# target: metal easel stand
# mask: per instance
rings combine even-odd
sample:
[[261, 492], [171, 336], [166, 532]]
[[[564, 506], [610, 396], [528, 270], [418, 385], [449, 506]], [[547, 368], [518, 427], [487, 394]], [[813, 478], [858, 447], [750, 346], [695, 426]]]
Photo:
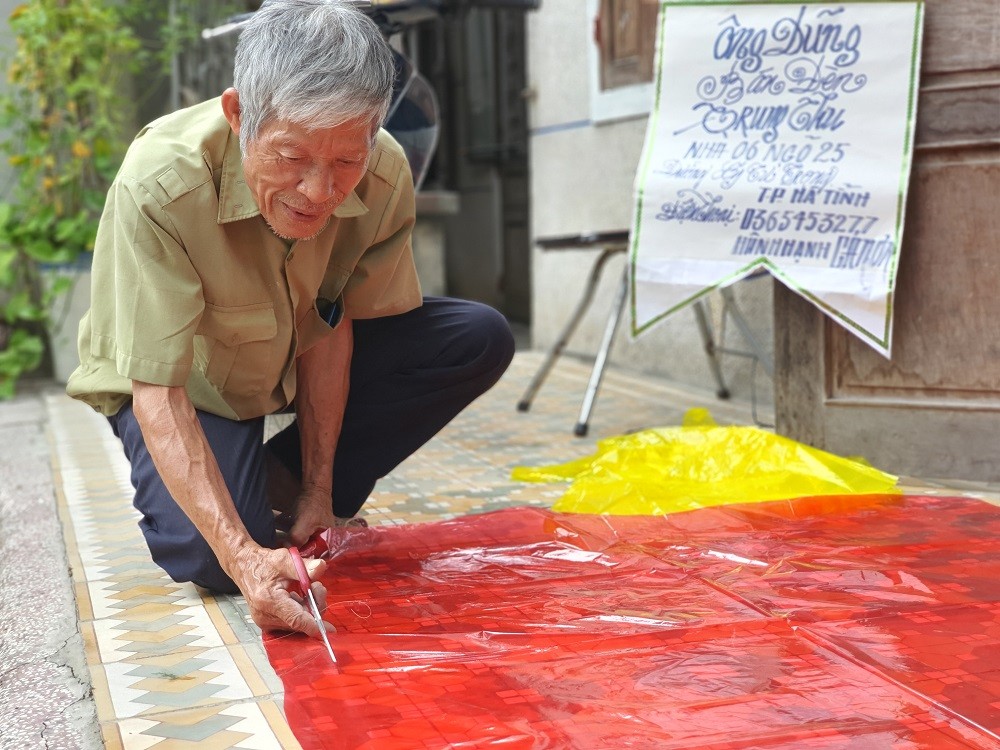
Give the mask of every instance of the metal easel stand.
[[[530, 408], [535, 396], [549, 374], [556, 361], [561, 355], [567, 344], [590, 305], [603, 270], [609, 258], [618, 253], [624, 251], [624, 245], [611, 245], [604, 248], [592, 267], [583, 295], [559, 336], [529, 384], [517, 406], [518, 411], [527, 412]], [[574, 430], [575, 435], [582, 436], [586, 434], [589, 417], [614, 335], [624, 304], [624, 291], [627, 291], [627, 266], [607, 324], [604, 338], [591, 377], [580, 418]]]
[[[753, 421], [760, 427], [773, 427], [761, 422], [757, 417], [756, 380], [756, 368], [758, 363], [769, 378], [773, 378], [773, 359], [761, 344], [749, 326], [737, 303], [731, 285], [719, 290], [723, 300], [721, 329], [724, 333], [727, 318], [732, 320], [748, 349], [736, 349], [720, 346], [716, 343], [713, 329], [703, 300], [699, 299], [694, 304], [694, 309], [705, 352], [718, 387], [716, 394], [721, 399], [728, 399], [731, 394], [725, 384], [719, 363], [718, 354], [729, 354], [751, 359], [754, 363], [751, 375], [751, 405]], [[762, 274], [762, 272], [752, 274], [748, 279]]]
[[[610, 257], [626, 250], [627, 232], [610, 232], [605, 234], [562, 237], [538, 241], [544, 249], [564, 249], [598, 245], [603, 247], [592, 268], [581, 299], [516, 406], [519, 412], [528, 412], [535, 397], [590, 305], [603, 270]], [[703, 345], [717, 388], [716, 394], [721, 399], [729, 399], [730, 393], [725, 383], [718, 358], [719, 352], [751, 357], [760, 364], [769, 376], [773, 376], [773, 361], [757, 340], [739, 309], [731, 288], [727, 287], [720, 290], [723, 298], [723, 326], [727, 317], [731, 318], [751, 351], [729, 349], [717, 346], [704, 299], [694, 301], [694, 311]], [[585, 436], [589, 428], [589, 423], [612, 345], [617, 332], [628, 295], [629, 269], [627, 263], [623, 269], [584, 397], [578, 420], [573, 431], [576, 436]]]
[[585, 394], [578, 421], [574, 427], [574, 434], [581, 437], [587, 434], [591, 414], [603, 376], [607, 360], [625, 305], [628, 288], [628, 265], [626, 264], [612, 307], [605, 329], [601, 344], [599, 348]]

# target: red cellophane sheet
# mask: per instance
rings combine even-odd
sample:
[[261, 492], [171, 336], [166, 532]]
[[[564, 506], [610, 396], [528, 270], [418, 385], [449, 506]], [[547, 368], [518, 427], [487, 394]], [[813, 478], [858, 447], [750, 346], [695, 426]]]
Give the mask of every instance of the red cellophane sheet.
[[523, 507], [430, 524], [342, 530], [331, 541], [326, 618], [339, 629], [332, 639], [341, 669], [333, 669], [321, 642], [299, 635], [267, 634], [264, 641], [272, 664], [285, 685], [288, 723], [305, 749], [414, 750], [446, 748], [721, 749], [902, 748], [1000, 748], [1000, 509], [978, 500], [908, 496], [855, 496], [714, 507], [662, 517], [564, 515]]

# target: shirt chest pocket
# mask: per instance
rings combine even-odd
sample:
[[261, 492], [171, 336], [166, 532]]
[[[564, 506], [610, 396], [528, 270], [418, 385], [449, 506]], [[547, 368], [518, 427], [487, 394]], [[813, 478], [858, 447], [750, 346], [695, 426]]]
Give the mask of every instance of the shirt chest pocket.
[[236, 394], [268, 392], [274, 388], [280, 375], [281, 358], [279, 351], [281, 345], [277, 338], [277, 322], [273, 307], [269, 302], [247, 306], [225, 307], [207, 304], [197, 331], [203, 337], [203, 352], [196, 352], [196, 360], [203, 369], [207, 379], [215, 388]]

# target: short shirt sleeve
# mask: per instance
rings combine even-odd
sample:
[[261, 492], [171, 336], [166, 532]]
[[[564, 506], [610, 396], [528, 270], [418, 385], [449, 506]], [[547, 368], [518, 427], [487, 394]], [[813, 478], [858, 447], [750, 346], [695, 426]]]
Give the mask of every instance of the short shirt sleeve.
[[92, 310], [93, 344], [98, 355], [114, 361], [118, 373], [125, 378], [167, 386], [180, 386], [186, 384], [193, 362], [195, 333], [204, 309], [202, 283], [188, 256], [179, 243], [172, 225], [154, 198], [136, 182], [124, 179], [113, 186], [98, 235], [95, 257]]

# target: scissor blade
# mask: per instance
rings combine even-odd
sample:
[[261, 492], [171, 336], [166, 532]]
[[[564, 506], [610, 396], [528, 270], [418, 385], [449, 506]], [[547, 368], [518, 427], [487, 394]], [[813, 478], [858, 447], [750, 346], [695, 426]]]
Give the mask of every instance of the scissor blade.
[[311, 590], [307, 590], [307, 597], [315, 620], [320, 630], [321, 636], [327, 651], [335, 668], [339, 668], [337, 660], [329, 640], [321, 614], [314, 596]]

